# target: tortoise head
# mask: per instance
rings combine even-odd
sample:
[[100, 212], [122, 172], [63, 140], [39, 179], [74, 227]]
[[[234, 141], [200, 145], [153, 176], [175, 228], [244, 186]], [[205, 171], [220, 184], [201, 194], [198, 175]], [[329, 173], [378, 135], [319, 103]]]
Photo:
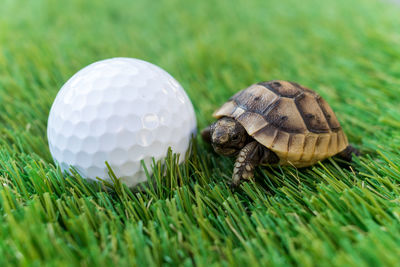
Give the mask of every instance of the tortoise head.
[[231, 156], [237, 154], [240, 150], [246, 143], [248, 136], [247, 132], [242, 125], [235, 120], [227, 117], [223, 117], [214, 123], [211, 127], [210, 135], [211, 139], [211, 143], [216, 153], [227, 156]]

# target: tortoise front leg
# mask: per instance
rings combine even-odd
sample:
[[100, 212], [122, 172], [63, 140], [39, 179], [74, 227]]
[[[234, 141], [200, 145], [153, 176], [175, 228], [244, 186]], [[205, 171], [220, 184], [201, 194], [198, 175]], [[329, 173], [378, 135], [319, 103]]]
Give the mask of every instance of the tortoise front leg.
[[232, 181], [232, 187], [236, 187], [240, 184], [242, 180], [248, 180], [254, 176], [254, 171], [255, 167], [261, 164], [278, 164], [279, 160], [278, 156], [273, 152], [256, 141], [252, 141], [243, 147], [240, 152], [236, 160], [233, 172]]
[[232, 186], [237, 187], [242, 180], [248, 180], [253, 177], [254, 173], [254, 167], [260, 163], [260, 152], [261, 146], [257, 141], [252, 141], [243, 147], [237, 157], [234, 167], [232, 179]]

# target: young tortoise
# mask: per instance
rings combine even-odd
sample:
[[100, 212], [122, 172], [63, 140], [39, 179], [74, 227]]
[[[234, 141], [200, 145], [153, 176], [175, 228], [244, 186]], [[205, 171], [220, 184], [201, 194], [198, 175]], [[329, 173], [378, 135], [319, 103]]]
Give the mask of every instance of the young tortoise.
[[236, 94], [212, 115], [218, 120], [202, 131], [202, 138], [213, 145], [215, 152], [228, 156], [238, 155], [234, 167], [232, 179], [232, 186], [238, 186], [242, 180], [247, 180], [253, 176], [255, 166], [263, 164], [270, 164], [291, 165], [297, 167], [306, 167], [332, 156], [337, 155], [350, 162], [353, 153], [358, 155], [358, 151], [350, 145], [334, 113], [326, 101], [313, 91], [296, 83], [277, 80], [252, 85]]

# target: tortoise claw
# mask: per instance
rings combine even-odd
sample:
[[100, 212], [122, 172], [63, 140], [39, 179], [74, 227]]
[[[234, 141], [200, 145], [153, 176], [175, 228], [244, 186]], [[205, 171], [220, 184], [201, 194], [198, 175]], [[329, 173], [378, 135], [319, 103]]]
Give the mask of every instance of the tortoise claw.
[[240, 185], [242, 182], [240, 179], [238, 183], [237, 181], [236, 183], [232, 181], [230, 182], [229, 183], [229, 187], [232, 192], [236, 192], [240, 186]]

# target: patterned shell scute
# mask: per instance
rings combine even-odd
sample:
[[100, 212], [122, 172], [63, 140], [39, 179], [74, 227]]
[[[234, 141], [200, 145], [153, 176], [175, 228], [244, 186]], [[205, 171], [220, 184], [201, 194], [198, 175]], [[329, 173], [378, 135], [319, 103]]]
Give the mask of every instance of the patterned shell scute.
[[333, 111], [325, 100], [320, 97], [317, 93], [298, 84], [286, 81], [274, 80], [255, 84], [246, 89], [239, 92], [213, 114], [217, 119], [226, 116], [235, 119], [244, 126], [248, 133], [256, 140], [276, 153], [280, 158], [280, 164], [301, 167], [308, 166], [340, 152], [345, 149], [348, 144], [347, 139]]

